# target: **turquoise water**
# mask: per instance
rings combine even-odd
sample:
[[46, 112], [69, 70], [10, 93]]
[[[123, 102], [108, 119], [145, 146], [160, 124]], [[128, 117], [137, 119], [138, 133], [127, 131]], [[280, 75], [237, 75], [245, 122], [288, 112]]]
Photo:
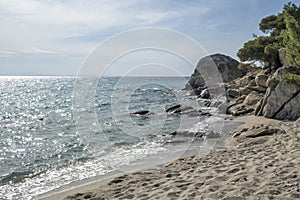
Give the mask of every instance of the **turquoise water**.
[[[118, 169], [123, 165], [166, 151], [165, 145], [170, 139], [165, 136], [179, 129], [190, 127], [194, 122], [190, 118], [183, 123], [181, 115], [166, 115], [165, 109], [178, 103], [192, 106], [196, 109], [199, 104], [197, 100], [186, 96], [186, 91], [181, 90], [185, 85], [187, 80], [183, 78], [154, 78], [144, 77], [136, 78], [132, 77], [121, 80], [117, 77], [97, 79], [90, 77], [0, 77], [0, 118], [0, 150], [0, 199], [31, 199], [36, 196], [73, 182], [105, 174]], [[128, 113], [148, 109], [151, 113], [146, 116], [131, 115]], [[89, 102], [91, 105], [80, 105], [76, 99], [78, 95], [83, 99], [82, 104]], [[96, 91], [85, 86], [96, 82]], [[96, 122], [90, 122], [90, 115], [96, 115]], [[91, 90], [91, 95], [85, 96], [88, 90]], [[74, 83], [78, 86], [84, 87], [74, 87]]]

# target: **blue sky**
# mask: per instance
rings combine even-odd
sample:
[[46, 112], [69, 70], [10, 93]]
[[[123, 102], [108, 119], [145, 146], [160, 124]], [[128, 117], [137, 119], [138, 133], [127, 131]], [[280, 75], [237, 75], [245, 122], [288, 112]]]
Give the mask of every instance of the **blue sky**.
[[[259, 35], [258, 24], [261, 18], [281, 11], [284, 4], [290, 1], [278, 0], [200, 0], [196, 1], [163, 0], [159, 1], [141, 0], [119, 1], [104, 0], [100, 1], [96, 0], [81, 1], [77, 0], [58, 0], [54, 1], [46, 0], [0, 0], [0, 74], [5, 75], [76, 75], [81, 64], [91, 51], [100, 43], [111, 36], [130, 29], [148, 27], [158, 27], [172, 29], [183, 33], [197, 41], [210, 54], [220, 52], [236, 58], [236, 53], [243, 43], [251, 38], [253, 33]], [[183, 63], [175, 61], [181, 66], [180, 73], [188, 76], [193, 71], [192, 67], [182, 67]], [[122, 62], [112, 71], [112, 75], [118, 75], [118, 67], [122, 67]]]

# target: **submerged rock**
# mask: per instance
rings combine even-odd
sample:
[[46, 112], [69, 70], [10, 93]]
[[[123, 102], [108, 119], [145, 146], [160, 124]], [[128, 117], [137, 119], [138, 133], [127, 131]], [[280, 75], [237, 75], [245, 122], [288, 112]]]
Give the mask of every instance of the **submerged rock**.
[[167, 109], [166, 108], [166, 112], [171, 112], [181, 107], [181, 105], [179, 104], [176, 105], [171, 107]]
[[182, 113], [189, 110], [193, 110], [193, 107], [187, 106], [182, 106], [172, 111], [171, 113]]
[[201, 98], [205, 99], [209, 99], [210, 98], [210, 94], [208, 90], [209, 89], [206, 89], [202, 91], [200, 95]]
[[206, 137], [210, 139], [213, 139], [218, 138], [222, 135], [219, 133], [211, 130], [210, 132], [206, 134]]
[[130, 114], [140, 115], [144, 115], [149, 113], [151, 111], [145, 110], [139, 110], [141, 111], [137, 111]]
[[185, 137], [198, 137], [202, 138], [203, 136], [208, 135], [204, 132], [199, 132], [183, 131], [175, 131], [169, 134], [172, 136], [176, 136]]
[[171, 114], [172, 113], [176, 113], [181, 114], [187, 112], [185, 111], [189, 111], [194, 110], [193, 107], [187, 106], [183, 106], [179, 104], [174, 106], [173, 106], [167, 109], [166, 108], [166, 112]]

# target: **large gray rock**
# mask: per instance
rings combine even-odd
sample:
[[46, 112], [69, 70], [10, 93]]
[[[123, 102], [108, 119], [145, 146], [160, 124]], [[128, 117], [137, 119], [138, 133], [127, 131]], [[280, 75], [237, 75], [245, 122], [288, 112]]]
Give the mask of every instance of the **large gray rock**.
[[254, 92], [252, 92], [245, 98], [244, 103], [245, 104], [251, 106], [257, 104], [261, 98], [261, 97], [258, 93]]
[[229, 97], [234, 98], [238, 96], [240, 95], [238, 94], [240, 94], [238, 89], [228, 89], [226, 92]]
[[294, 120], [300, 117], [300, 108], [299, 110], [300, 102], [300, 95], [298, 91], [298, 94], [283, 106], [285, 107], [279, 111], [276, 115], [276, 118], [281, 119], [289, 119]]
[[252, 114], [253, 111], [255, 111], [255, 109], [259, 101], [262, 97], [262, 94], [253, 91], [248, 95], [244, 95], [231, 102], [228, 106], [228, 108], [227, 113], [236, 116], [248, 114]]
[[254, 79], [256, 77], [254, 77], [250, 75], [246, 75], [236, 80], [236, 84], [241, 87], [247, 86], [250, 82], [250, 81]]
[[262, 87], [267, 87], [266, 85], [267, 79], [268, 81], [268, 76], [264, 74], [258, 74], [255, 78], [256, 85]]
[[239, 88], [240, 95], [247, 95], [252, 91], [250, 90], [246, 87], [243, 87]]
[[283, 79], [283, 75], [287, 73], [291, 73], [300, 75], [300, 69], [293, 67], [288, 67], [286, 68], [282, 67], [277, 70], [274, 74], [267, 82], [268, 88], [266, 93], [264, 97], [260, 102], [255, 112], [256, 115], [261, 115], [270, 118], [290, 120], [294, 120], [300, 117], [300, 86], [296, 84], [287, 81]]
[[[220, 54], [213, 54], [215, 55], [208, 56], [201, 59], [197, 65], [197, 66], [190, 78], [186, 86], [186, 89], [194, 89], [203, 88], [206, 86], [210, 87], [210, 86], [214, 84], [215, 83], [206, 83], [212, 81], [215, 81], [214, 76], [216, 76], [215, 72], [214, 74], [206, 71], [208, 70], [216, 68], [214, 67], [216, 66], [221, 76], [221, 81], [225, 82], [226, 83], [230, 82], [246, 74], [247, 73], [243, 70], [238, 69], [237, 67], [239, 63], [238, 61], [228, 56]], [[205, 70], [205, 74], [202, 74], [203, 70]], [[219, 84], [220, 83], [216, 83], [215, 85]], [[202, 77], [205, 76], [205, 79]]]

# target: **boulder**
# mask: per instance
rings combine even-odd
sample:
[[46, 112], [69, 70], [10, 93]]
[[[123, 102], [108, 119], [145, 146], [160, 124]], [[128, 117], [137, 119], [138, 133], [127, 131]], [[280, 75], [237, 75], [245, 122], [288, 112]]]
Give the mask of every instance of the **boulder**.
[[283, 109], [282, 109], [277, 113], [275, 117], [278, 119], [282, 119], [295, 120], [299, 118], [300, 116], [300, 108], [299, 110], [300, 102], [300, 94], [298, 91], [298, 94], [293, 98], [291, 98], [291, 100], [285, 104]]
[[250, 90], [246, 87], [241, 87], [243, 88], [239, 88], [239, 91], [240, 95], [247, 95], [252, 91]]
[[209, 89], [206, 89], [202, 91], [200, 95], [201, 98], [205, 99], [209, 99], [210, 98], [210, 94], [208, 90]]
[[284, 74], [291, 73], [300, 75], [300, 69], [293, 67], [283, 67], [279, 68], [267, 82], [268, 88], [263, 100], [260, 101], [255, 113], [256, 115], [260, 115], [264, 116], [268, 118], [272, 118], [284, 120], [294, 120], [300, 117], [300, 85], [293, 83], [288, 81], [283, 78]]
[[188, 131], [182, 130], [184, 131], [175, 131], [169, 134], [172, 136], [188, 137], [202, 137], [206, 135], [206, 133], [204, 132], [194, 132]]
[[174, 106], [169, 107], [171, 108], [166, 109], [166, 112], [171, 112], [181, 107], [181, 106], [182, 105], [178, 104]]
[[[210, 74], [209, 81], [212, 81], [217, 80], [213, 77], [218, 75], [206, 71], [214, 68], [216, 66], [221, 76], [221, 78], [225, 83], [230, 82], [246, 74], [246, 71], [238, 69], [237, 67], [239, 63], [238, 61], [228, 56], [220, 54], [213, 54], [215, 55], [208, 56], [201, 59], [198, 63], [186, 86], [186, 89], [195, 89], [202, 88], [206, 86], [212, 86], [214, 83], [206, 83], [205, 80], [208, 80], [203, 78], [204, 74], [199, 74], [205, 70], [206, 74]], [[218, 84], [220, 83], [215, 83], [215, 86]]]
[[267, 89], [266, 87], [256, 86], [247, 86], [247, 89], [251, 91], [255, 91], [261, 93], [265, 93]]
[[255, 79], [254, 79], [250, 81], [248, 85], [248, 87], [253, 87], [257, 86], [256, 83]]
[[187, 106], [183, 106], [181, 107], [176, 109], [171, 113], [184, 113], [184, 112], [193, 110], [193, 107]]
[[194, 88], [192, 91], [193, 94], [195, 95], [199, 95], [203, 92], [202, 91], [206, 89], [208, 87], [197, 87], [199, 88]]
[[248, 107], [243, 104], [239, 104], [235, 106], [234, 106], [229, 109], [228, 108], [228, 113], [233, 115], [234, 116], [238, 116], [248, 114], [253, 112], [255, 110], [251, 107]]
[[140, 115], [144, 115], [149, 113], [149, 111], [147, 110], [139, 110], [141, 111], [137, 111], [130, 114]]
[[228, 107], [227, 114], [231, 114], [235, 116], [238, 116], [252, 113], [255, 109], [258, 103], [262, 97], [263, 95], [257, 92], [252, 91], [249, 95], [242, 95], [241, 97], [234, 99], [236, 100], [231, 101]]
[[255, 78], [255, 82], [257, 86], [264, 87], [268, 87], [266, 85], [267, 79], [268, 81], [268, 76], [264, 74], [258, 74]]
[[236, 84], [240, 86], [245, 86], [249, 84], [252, 79], [253, 81], [254, 77], [250, 75], [246, 75], [240, 78], [241, 79], [236, 80]]
[[238, 96], [239, 96], [240, 93], [239, 93], [238, 89], [228, 89], [226, 92], [229, 97], [234, 98]]
[[198, 116], [212, 116], [212, 114], [211, 113], [200, 110], [196, 111], [198, 112]]
[[203, 102], [203, 106], [208, 107], [210, 107], [212, 103], [210, 100], [207, 100]]
[[[242, 95], [241, 97], [231, 100], [228, 104], [227, 110], [228, 109], [229, 111], [230, 108], [239, 104], [242, 104], [244, 101], [246, 97], [246, 95]], [[227, 114], [230, 114], [230, 112], [227, 112]]]
[[246, 134], [244, 134], [246, 138], [255, 138], [259, 137], [270, 136], [280, 132], [282, 131], [279, 129], [269, 129], [265, 127], [263, 127], [261, 128], [253, 129], [246, 132]]
[[212, 130], [211, 130], [206, 134], [206, 138], [211, 139], [220, 138], [221, 136], [221, 134]]
[[166, 110], [166, 112], [171, 114], [172, 113], [184, 114], [188, 114], [189, 112], [194, 110], [193, 107], [187, 106], [175, 105], [177, 106], [174, 106]]
[[261, 95], [260, 95], [255, 92], [251, 92], [246, 98], [245, 97], [244, 104], [250, 105], [251, 106], [257, 104], [261, 98]]

